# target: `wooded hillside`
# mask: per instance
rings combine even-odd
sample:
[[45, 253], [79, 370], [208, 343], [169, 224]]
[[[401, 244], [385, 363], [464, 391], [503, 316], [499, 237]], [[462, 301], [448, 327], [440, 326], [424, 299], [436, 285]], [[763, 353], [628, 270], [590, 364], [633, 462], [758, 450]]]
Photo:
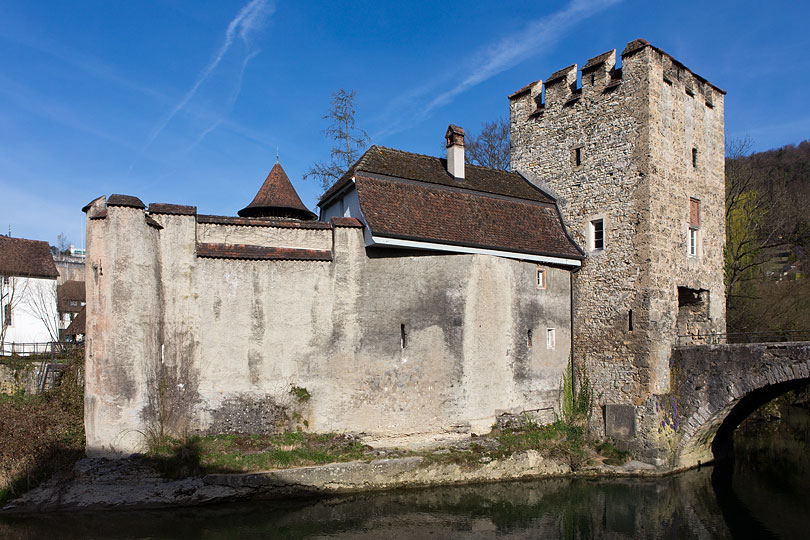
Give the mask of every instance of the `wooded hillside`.
[[728, 332], [810, 329], [810, 281], [807, 277], [810, 265], [810, 140], [770, 151], [748, 154], [749, 140], [730, 140], [727, 145], [726, 174], [726, 213], [727, 235], [725, 270], [728, 324]]

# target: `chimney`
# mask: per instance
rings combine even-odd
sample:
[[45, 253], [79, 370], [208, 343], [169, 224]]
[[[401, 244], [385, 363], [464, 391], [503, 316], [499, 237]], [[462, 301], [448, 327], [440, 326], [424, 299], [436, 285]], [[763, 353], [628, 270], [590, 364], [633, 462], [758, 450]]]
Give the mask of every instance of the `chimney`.
[[464, 179], [465, 173], [464, 141], [465, 133], [463, 128], [450, 124], [445, 135], [447, 151], [447, 170], [452, 176], [458, 179]]

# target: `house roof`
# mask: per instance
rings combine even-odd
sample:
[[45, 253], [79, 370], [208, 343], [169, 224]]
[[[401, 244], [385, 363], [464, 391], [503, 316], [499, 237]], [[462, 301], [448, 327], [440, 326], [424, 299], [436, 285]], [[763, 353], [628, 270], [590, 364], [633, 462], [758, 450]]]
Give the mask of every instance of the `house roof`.
[[[85, 281], [80, 281], [71, 280], [66, 281], [62, 284], [57, 286], [57, 308], [59, 312], [78, 312], [81, 308], [81, 303], [85, 301], [86, 294]], [[71, 305], [71, 301], [76, 301], [78, 305]]]
[[56, 278], [59, 274], [56, 268], [48, 242], [9, 237], [0, 235], [0, 275], [7, 276], [33, 277], [40, 278]]
[[358, 172], [374, 173], [393, 177], [416, 180], [423, 182], [542, 202], [555, 203], [554, 199], [530, 183], [518, 173], [465, 164], [465, 179], [457, 179], [448, 173], [446, 159], [424, 155], [373, 145], [320, 199], [318, 206], [322, 206], [335, 194], [352, 181], [352, 177]]
[[196, 248], [197, 256], [203, 258], [259, 260], [323, 261], [332, 261], [332, 254], [330, 250], [321, 250], [280, 247], [269, 247], [240, 244], [198, 243]]
[[320, 199], [319, 206], [323, 207], [354, 180], [362, 212], [372, 236], [490, 250], [581, 260], [584, 254], [567, 234], [557, 209], [555, 199], [529, 182], [518, 173], [465, 165], [465, 179], [456, 179], [447, 172], [445, 159], [374, 146]]
[[86, 307], [82, 307], [81, 309], [68, 327], [65, 331], [65, 334], [69, 336], [74, 336], [86, 333], [85, 329], [86, 323]]
[[277, 162], [271, 170], [256, 196], [248, 206], [238, 211], [238, 215], [242, 217], [290, 217], [305, 220], [313, 220], [317, 217], [302, 202], [281, 165]]

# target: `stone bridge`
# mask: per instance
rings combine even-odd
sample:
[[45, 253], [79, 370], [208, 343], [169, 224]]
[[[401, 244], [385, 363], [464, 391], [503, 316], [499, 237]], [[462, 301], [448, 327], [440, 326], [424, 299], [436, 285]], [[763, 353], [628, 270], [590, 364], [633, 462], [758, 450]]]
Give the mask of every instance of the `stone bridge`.
[[666, 453], [671, 464], [677, 468], [687, 468], [728, 456], [733, 450], [732, 432], [751, 413], [769, 401], [791, 390], [810, 384], [810, 342], [787, 342], [781, 343], [702, 345], [675, 347], [671, 358], [671, 394], [656, 395], [649, 411], [655, 423], [648, 424], [648, 437], [652, 434], [661, 453]]

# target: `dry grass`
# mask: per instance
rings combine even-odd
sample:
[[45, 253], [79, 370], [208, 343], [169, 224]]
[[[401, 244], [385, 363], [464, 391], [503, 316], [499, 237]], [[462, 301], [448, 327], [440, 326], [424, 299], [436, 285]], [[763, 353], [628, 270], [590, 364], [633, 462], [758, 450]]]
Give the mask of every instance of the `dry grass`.
[[69, 468], [84, 455], [85, 442], [83, 420], [83, 389], [79, 382], [79, 371], [83, 363], [83, 350], [79, 349], [73, 353], [57, 387], [53, 390], [42, 395], [32, 396], [21, 393], [0, 396], [0, 504], [32, 488], [55, 472]]

